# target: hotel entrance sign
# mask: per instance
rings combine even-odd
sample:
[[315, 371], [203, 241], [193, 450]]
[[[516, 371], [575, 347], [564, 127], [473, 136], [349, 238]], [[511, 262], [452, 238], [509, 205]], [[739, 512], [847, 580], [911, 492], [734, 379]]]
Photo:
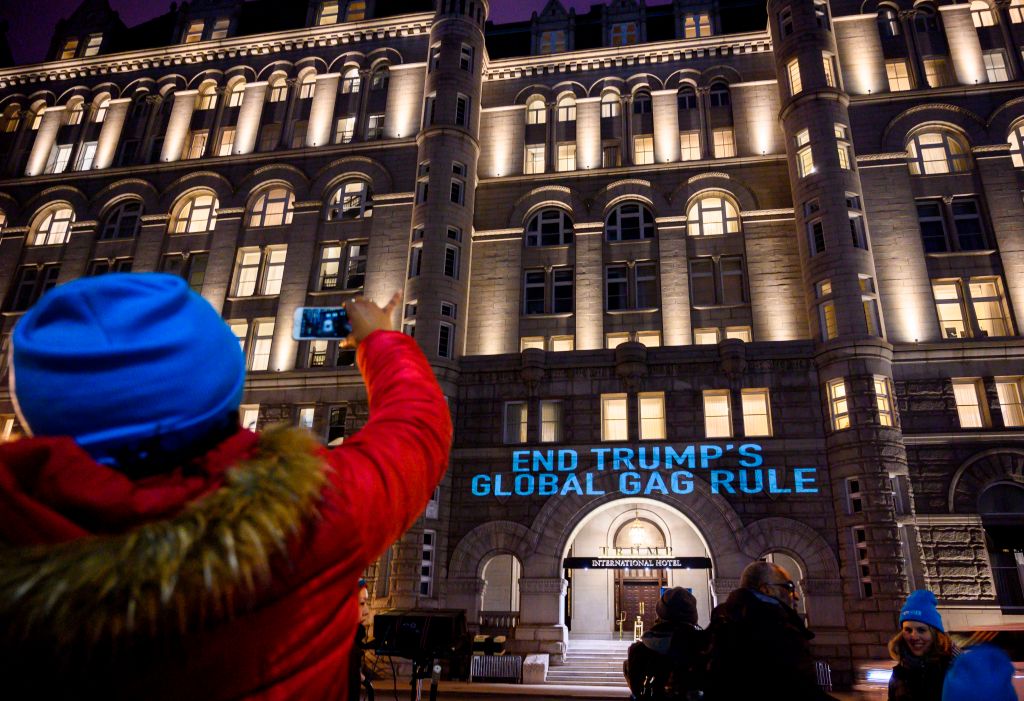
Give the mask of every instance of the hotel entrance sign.
[[563, 568], [568, 569], [711, 569], [711, 559], [704, 557], [568, 557], [563, 559]]

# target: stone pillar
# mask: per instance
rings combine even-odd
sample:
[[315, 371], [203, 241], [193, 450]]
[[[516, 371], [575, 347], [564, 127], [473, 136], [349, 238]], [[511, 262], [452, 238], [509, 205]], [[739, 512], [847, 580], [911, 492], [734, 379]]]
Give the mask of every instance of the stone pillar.
[[166, 239], [170, 217], [167, 213], [142, 215], [140, 231], [136, 243], [133, 262], [133, 271], [140, 272], [148, 272], [158, 270]]
[[603, 293], [581, 294], [581, 291], [603, 291], [603, 222], [576, 222], [574, 229], [576, 309], [575, 350], [599, 349], [604, 347], [604, 337], [603, 324], [604, 314]]
[[309, 116], [305, 144], [308, 148], [331, 144], [332, 134], [334, 109], [337, 96], [340, 73], [328, 73], [317, 76]]
[[1003, 267], [1005, 279], [1005, 288], [1016, 316], [1014, 332], [1020, 335], [1024, 330], [1024, 212], [1016, 173], [1007, 155], [985, 154], [975, 160], [983, 183], [995, 241]]
[[65, 245], [58, 280], [58, 285], [84, 276], [89, 262], [98, 226], [98, 221], [77, 221], [72, 225], [68, 241]]
[[65, 118], [66, 110], [64, 105], [51, 107], [46, 107], [30, 153], [25, 173], [26, 177], [42, 174], [46, 168], [47, 162], [56, 140], [57, 133]]
[[486, 586], [486, 581], [479, 577], [461, 577], [446, 579], [447, 597], [446, 607], [465, 610], [467, 622], [471, 628], [479, 623], [479, 616], [482, 604], [482, 599]]
[[568, 631], [564, 621], [564, 602], [569, 583], [561, 577], [525, 577], [520, 578], [520, 619], [509, 648], [518, 653], [548, 653], [553, 664], [564, 664], [568, 640]]
[[995, 10], [998, 16], [998, 22], [1003, 39], [1004, 49], [1007, 56], [1010, 80], [1019, 80], [1024, 78], [1024, 61], [1013, 37], [1012, 26], [1009, 10], [1011, 0], [995, 0]]
[[577, 160], [577, 170], [597, 169], [601, 167], [602, 151], [601, 126], [601, 97], [583, 97], [577, 100], [576, 140]]
[[686, 246], [686, 226], [685, 217], [673, 217], [657, 221], [660, 254], [659, 275], [661, 282], [661, 315], [663, 331], [663, 344], [667, 346], [690, 345], [692, 340], [691, 317]]
[[217, 211], [217, 222], [214, 232], [208, 236], [209, 246], [209, 255], [202, 295], [217, 311], [222, 311], [229, 292], [237, 254], [239, 235], [244, 208], [222, 208]]
[[850, 95], [863, 95], [888, 91], [888, 81], [876, 14], [833, 17], [833, 23], [843, 77], [843, 84]]
[[979, 84], [988, 82], [979, 37], [971, 16], [970, 3], [939, 6], [941, 16], [958, 82], [963, 85]]
[[289, 237], [282, 284], [278, 300], [270, 369], [286, 371], [295, 369], [298, 344], [292, 337], [293, 316], [296, 309], [305, 303], [309, 276], [308, 271], [316, 264], [317, 230], [321, 207], [321, 201], [304, 201], [295, 203], [290, 231], [300, 234]]
[[680, 140], [679, 117], [676, 90], [656, 90], [651, 92], [652, 102], [655, 163], [678, 162], [680, 158]]
[[522, 174], [524, 169], [525, 131], [525, 105], [481, 109], [481, 135], [480, 144], [481, 152], [478, 170], [482, 178], [497, 177]]
[[113, 162], [123, 127], [131, 101], [130, 98], [110, 99], [105, 118], [98, 137], [98, 143], [93, 165], [93, 169], [104, 169], [109, 167]]
[[778, 92], [774, 81], [758, 81], [731, 85], [732, 105], [736, 156], [764, 155], [785, 152], [784, 136], [779, 126], [778, 114], [780, 106]]
[[425, 64], [420, 63], [393, 65], [389, 67], [387, 106], [385, 114], [384, 135], [386, 139], [413, 137], [419, 130], [422, 110]]
[[914, 88], [919, 89], [928, 87], [923, 74], [920, 54], [915, 37], [914, 19], [916, 10], [899, 10], [898, 15], [902, 35], [906, 43], [908, 54], [908, 60]]
[[188, 133], [198, 90], [190, 90], [176, 91], [160, 157], [161, 162], [172, 162], [180, 160]]
[[237, 122], [233, 154], [239, 155], [252, 153], [255, 148], [268, 85], [265, 80], [246, 84]]
[[713, 142], [709, 120], [710, 110], [709, 104], [710, 86], [701, 86], [696, 89], [698, 107], [700, 128], [699, 133], [701, 148], [701, 155], [702, 159], [709, 159], [714, 158]]

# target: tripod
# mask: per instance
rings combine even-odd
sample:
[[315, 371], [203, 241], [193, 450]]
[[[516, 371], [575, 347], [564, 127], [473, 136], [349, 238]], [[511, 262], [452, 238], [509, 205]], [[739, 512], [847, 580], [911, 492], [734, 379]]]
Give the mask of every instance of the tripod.
[[413, 671], [410, 683], [410, 701], [422, 701], [422, 681], [430, 678], [429, 701], [437, 701], [438, 683], [442, 668], [437, 658], [422, 658], [413, 660]]

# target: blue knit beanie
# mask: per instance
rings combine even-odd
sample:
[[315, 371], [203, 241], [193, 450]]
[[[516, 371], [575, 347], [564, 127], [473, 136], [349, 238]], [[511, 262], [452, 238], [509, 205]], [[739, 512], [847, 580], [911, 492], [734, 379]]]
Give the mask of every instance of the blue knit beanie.
[[942, 701], [972, 701], [979, 698], [985, 701], [1017, 701], [1017, 696], [1012, 683], [1014, 668], [1012, 662], [1004, 651], [992, 645], [984, 645], [971, 648], [955, 658], [945, 678], [942, 696]]
[[113, 456], [139, 448], [174, 451], [203, 436], [239, 408], [246, 369], [237, 338], [214, 309], [179, 277], [156, 273], [112, 274], [79, 279], [49, 291], [14, 327], [11, 349], [11, 392], [22, 417], [34, 436], [71, 436], [98, 461], [113, 462]]
[[925, 623], [939, 630], [945, 632], [940, 615], [937, 609], [937, 601], [933, 593], [927, 590], [917, 590], [909, 595], [900, 613], [899, 621], [900, 625], [907, 620]]

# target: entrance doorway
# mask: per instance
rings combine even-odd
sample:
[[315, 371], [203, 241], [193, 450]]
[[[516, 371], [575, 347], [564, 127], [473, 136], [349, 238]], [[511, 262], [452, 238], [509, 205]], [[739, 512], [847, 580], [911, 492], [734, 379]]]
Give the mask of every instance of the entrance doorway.
[[[633, 631], [638, 620], [641, 624], [640, 630], [647, 630], [654, 624], [656, 617], [656, 607], [662, 592], [668, 581], [668, 571], [661, 568], [624, 568], [615, 570], [615, 621], [621, 622], [625, 631]], [[641, 520], [636, 513], [632, 522], [621, 525], [614, 537], [614, 554], [633, 554], [642, 555], [667, 553], [664, 535], [656, 524], [647, 519]]]

